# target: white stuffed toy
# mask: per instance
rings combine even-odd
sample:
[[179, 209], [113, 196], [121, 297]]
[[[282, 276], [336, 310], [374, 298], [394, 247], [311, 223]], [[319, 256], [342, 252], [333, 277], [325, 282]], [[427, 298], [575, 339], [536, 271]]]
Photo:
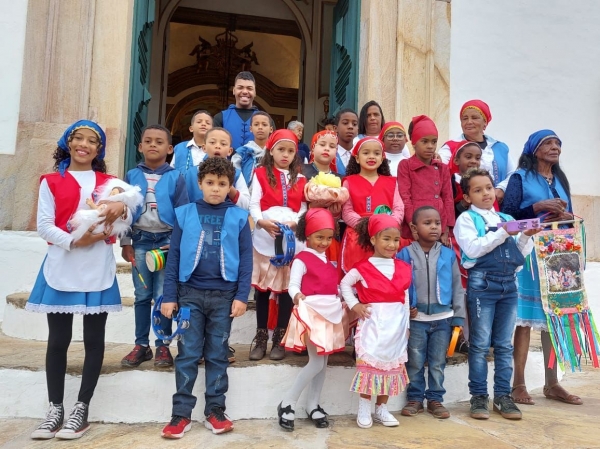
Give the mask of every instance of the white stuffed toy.
[[[74, 240], [80, 239], [91, 226], [104, 220], [100, 215], [106, 208], [105, 204], [96, 204], [103, 200], [111, 202], [122, 202], [127, 206], [130, 211], [134, 211], [143, 204], [144, 199], [139, 186], [132, 186], [117, 178], [113, 178], [98, 188], [96, 202], [92, 198], [87, 198], [86, 203], [91, 209], [77, 211], [69, 221], [68, 225]], [[122, 220], [118, 219], [113, 223], [113, 227], [110, 236], [122, 237], [128, 232], [129, 226]], [[94, 229], [94, 235], [104, 231], [104, 225], [100, 224]]]

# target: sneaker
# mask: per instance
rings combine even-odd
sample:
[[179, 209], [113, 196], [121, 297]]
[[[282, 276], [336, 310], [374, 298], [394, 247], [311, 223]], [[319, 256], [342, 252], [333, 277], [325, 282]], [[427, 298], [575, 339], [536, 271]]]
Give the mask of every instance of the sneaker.
[[441, 402], [432, 400], [427, 400], [427, 411], [432, 414], [435, 418], [442, 419], [446, 419], [450, 417], [449, 411], [443, 406]]
[[376, 405], [375, 410], [375, 414], [373, 420], [387, 427], [394, 427], [399, 425], [398, 421], [388, 410], [386, 404], [379, 404], [381, 405]]
[[403, 408], [401, 412], [401, 415], [406, 416], [415, 416], [420, 413], [423, 413], [424, 410], [423, 403], [418, 401], [409, 401]]
[[154, 364], [155, 367], [169, 367], [173, 366], [173, 358], [171, 354], [168, 346], [160, 346], [156, 348], [156, 352]]
[[151, 360], [153, 358], [153, 354], [151, 349], [149, 346], [135, 345], [134, 349], [126, 356], [121, 360], [121, 366], [128, 367], [136, 367], [145, 361]]
[[514, 420], [519, 420], [522, 418], [522, 414], [519, 408], [515, 404], [510, 396], [511, 395], [503, 395], [505, 396], [495, 397], [493, 401], [493, 407], [494, 411], [500, 413], [503, 418]]
[[189, 431], [191, 428], [191, 419], [181, 416], [174, 415], [171, 419], [170, 423], [165, 426], [161, 433], [161, 437], [169, 439], [179, 439], [183, 437], [185, 432]]
[[371, 414], [371, 400], [360, 397], [359, 399], [359, 403], [357, 417], [357, 425], [361, 428], [368, 428], [372, 427], [373, 422]]
[[235, 349], [230, 346], [228, 348], [228, 359], [229, 363], [233, 363], [236, 361], [235, 354]]
[[50, 403], [45, 420], [32, 432], [31, 437], [33, 439], [53, 439], [62, 426], [64, 419], [64, 408], [62, 404], [56, 404]]
[[90, 425], [87, 420], [88, 418], [88, 405], [82, 402], [76, 402], [72, 410], [66, 423], [61, 430], [56, 433], [56, 438], [69, 440], [81, 438], [89, 429]]
[[482, 395], [478, 396], [472, 396], [470, 402], [470, 416], [475, 419], [489, 419], [488, 399], [488, 395]]
[[221, 407], [213, 407], [211, 414], [206, 417], [205, 423], [205, 427], [213, 432], [213, 434], [219, 434], [228, 432], [233, 430], [234, 426], [232, 422], [227, 415], [226, 415]]

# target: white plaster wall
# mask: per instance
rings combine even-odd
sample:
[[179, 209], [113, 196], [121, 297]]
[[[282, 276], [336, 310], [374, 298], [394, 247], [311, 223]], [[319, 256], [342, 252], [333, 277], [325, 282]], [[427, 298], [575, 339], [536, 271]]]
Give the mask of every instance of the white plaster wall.
[[26, 21], [28, 0], [14, 0], [10, 2], [10, 8], [8, 0], [3, 0], [0, 10], [0, 59], [3, 63], [0, 72], [0, 97], [2, 101], [2, 108], [0, 108], [0, 154], [15, 154], [17, 127], [19, 116], [19, 111], [24, 53]]
[[596, 49], [600, 38], [600, 2], [596, 0], [555, 0], [533, 1], [512, 0], [492, 1], [452, 0], [451, 52], [451, 100], [450, 121], [451, 137], [460, 135], [459, 108], [468, 99], [479, 98], [490, 104], [493, 120], [488, 128], [490, 135], [507, 143], [511, 150], [511, 155], [517, 160], [528, 137], [532, 132], [545, 128], [553, 129], [563, 140], [562, 164], [569, 178], [573, 194], [581, 195], [600, 195], [600, 179], [597, 175], [600, 159], [597, 142], [598, 118], [600, 114], [600, 52]]

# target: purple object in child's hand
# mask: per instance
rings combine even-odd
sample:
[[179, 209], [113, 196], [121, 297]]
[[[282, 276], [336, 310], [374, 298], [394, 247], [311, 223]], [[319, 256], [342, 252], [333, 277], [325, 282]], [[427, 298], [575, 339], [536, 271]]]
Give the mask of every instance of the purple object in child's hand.
[[525, 231], [531, 229], [538, 229], [540, 226], [540, 221], [538, 217], [533, 219], [521, 220], [517, 220], [505, 222], [498, 223], [498, 227], [504, 227], [507, 232], [514, 232]]

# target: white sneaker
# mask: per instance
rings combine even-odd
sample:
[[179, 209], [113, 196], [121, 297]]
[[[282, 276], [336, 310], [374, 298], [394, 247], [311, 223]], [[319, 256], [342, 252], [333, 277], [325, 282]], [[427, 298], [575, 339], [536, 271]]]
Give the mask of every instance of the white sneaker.
[[361, 397], [359, 400], [359, 404], [357, 416], [357, 425], [361, 428], [368, 428], [372, 427], [373, 421], [371, 415], [371, 399], [366, 399]]
[[380, 405], [376, 405], [374, 419], [374, 421], [382, 424], [387, 427], [391, 427], [398, 426], [399, 422], [388, 410], [386, 404], [382, 404]]

